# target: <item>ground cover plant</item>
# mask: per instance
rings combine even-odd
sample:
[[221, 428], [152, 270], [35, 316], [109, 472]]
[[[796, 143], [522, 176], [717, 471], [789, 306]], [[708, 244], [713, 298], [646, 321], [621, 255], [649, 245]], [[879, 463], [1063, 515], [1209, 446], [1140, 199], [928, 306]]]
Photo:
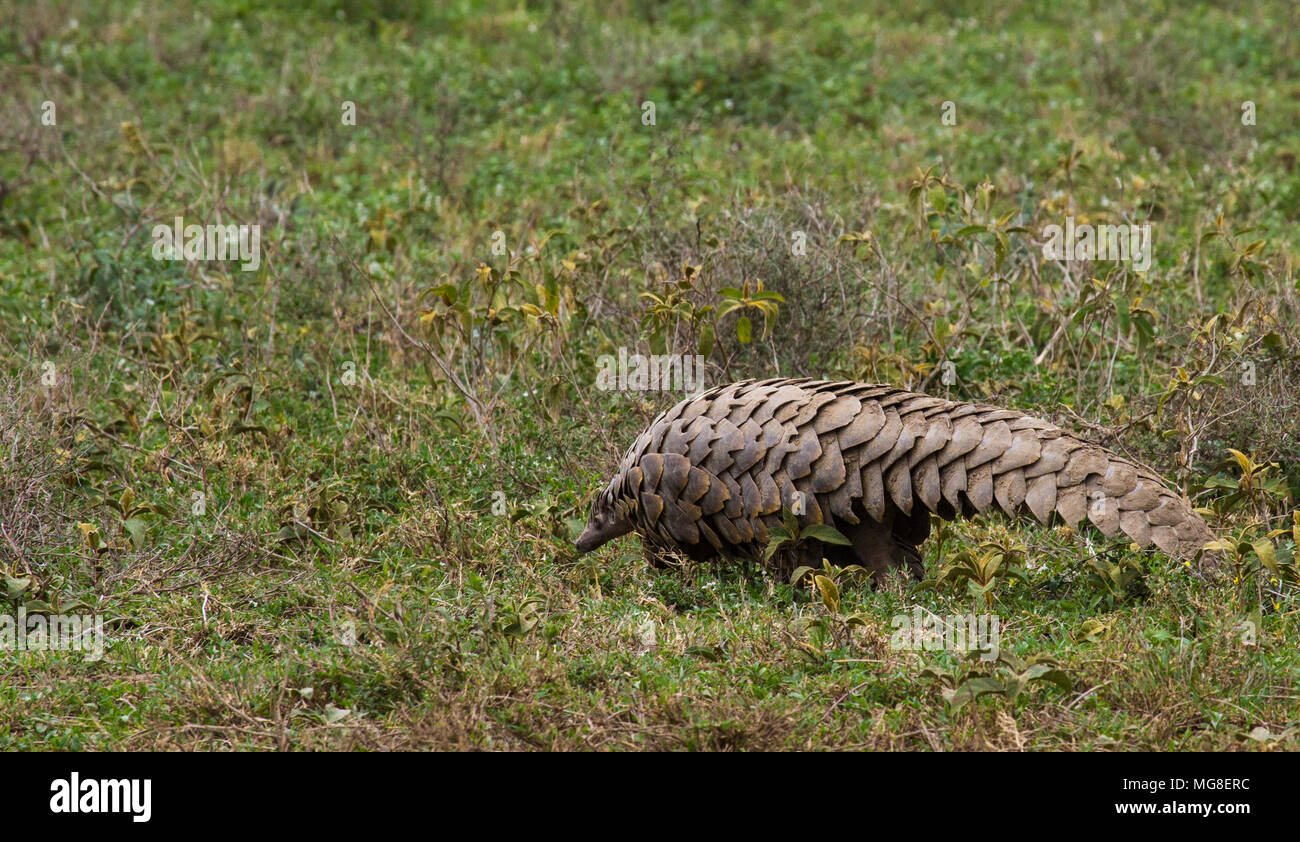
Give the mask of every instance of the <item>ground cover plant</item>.
[[[1297, 595], [1300, 467], [1300, 172], [1300, 57], [1293, 4], [876, 2], [406, 2], [231, 3], [0, 2], [0, 616], [101, 615], [104, 652], [0, 649], [0, 747], [23, 749], [1295, 749], [1300, 741], [1300, 599]], [[684, 392], [600, 381], [620, 355], [697, 357], [703, 386], [750, 377], [809, 376], [877, 382], [1029, 411], [1150, 465], [1195, 502], [1219, 537], [1224, 574], [1210, 581], [1164, 554], [1078, 531], [1001, 520], [941, 523], [924, 547], [927, 580], [869, 587], [855, 569], [826, 564], [779, 578], [755, 566], [678, 563], [648, 571], [634, 535], [579, 558], [573, 541], [627, 444]], [[1068, 226], [1128, 226], [1147, 233], [1145, 259], [1082, 259], [1050, 247]], [[939, 620], [992, 615], [1000, 622], [997, 656], [952, 645]]]

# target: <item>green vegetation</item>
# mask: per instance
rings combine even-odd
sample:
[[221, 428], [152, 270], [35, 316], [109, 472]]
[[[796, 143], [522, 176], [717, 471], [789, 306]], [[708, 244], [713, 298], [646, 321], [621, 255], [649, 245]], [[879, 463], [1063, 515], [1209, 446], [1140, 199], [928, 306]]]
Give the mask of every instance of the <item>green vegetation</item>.
[[[74, 652], [0, 651], [0, 748], [1214, 749], [1300, 746], [1296, 488], [1300, 487], [1300, 172], [1300, 58], [1291, 3], [1271, 0], [1218, 9], [1182, 3], [750, 2], [284, 2], [0, 4], [0, 612], [98, 611], [109, 624], [102, 661]], [[676, 395], [596, 389], [598, 357], [619, 350], [703, 355], [706, 383], [789, 374], [873, 380], [1030, 410], [1146, 462], [1187, 491], [1224, 539], [1227, 576], [1210, 583], [1164, 556], [1084, 533], [997, 521], [943, 524], [924, 548], [931, 584], [890, 583], [878, 590], [829, 565], [795, 585], [742, 566], [646, 568], [634, 535], [578, 558], [571, 543], [625, 446]], [[1002, 621], [998, 660], [891, 646], [892, 619], [918, 608], [941, 617], [993, 611]], [[1150, 224], [1153, 265], [1046, 260], [1040, 232], [1070, 215], [1080, 224]], [[232, 260], [157, 260], [153, 230], [187, 224], [261, 226], [256, 270]]]

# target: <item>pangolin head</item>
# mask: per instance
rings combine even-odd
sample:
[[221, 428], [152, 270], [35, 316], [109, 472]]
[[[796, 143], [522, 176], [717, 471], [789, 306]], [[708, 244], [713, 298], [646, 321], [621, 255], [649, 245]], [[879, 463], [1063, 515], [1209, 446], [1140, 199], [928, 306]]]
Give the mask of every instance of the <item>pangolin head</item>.
[[618, 478], [616, 477], [594, 503], [586, 526], [576, 543], [577, 550], [582, 554], [595, 549], [607, 542], [633, 530], [634, 504], [631, 500], [616, 493]]

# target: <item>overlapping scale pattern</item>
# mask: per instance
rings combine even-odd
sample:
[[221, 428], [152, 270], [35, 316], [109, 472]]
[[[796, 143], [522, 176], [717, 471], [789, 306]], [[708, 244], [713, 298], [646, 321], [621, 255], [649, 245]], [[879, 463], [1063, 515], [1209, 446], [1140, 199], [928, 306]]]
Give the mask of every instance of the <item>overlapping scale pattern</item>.
[[1108, 537], [1123, 535], [1141, 545], [1153, 544], [1173, 556], [1192, 558], [1213, 535], [1185, 498], [1169, 488], [1154, 472], [1039, 419], [1009, 409], [956, 402], [882, 385], [802, 379], [774, 379], [728, 384], [681, 402], [661, 414], [628, 449], [610, 486], [618, 497], [633, 502], [636, 530], [657, 545], [756, 555], [785, 507], [792, 508], [801, 492], [805, 523], [858, 524], [864, 516], [885, 524], [898, 514], [911, 515], [919, 508], [947, 518], [980, 515], [996, 508], [1011, 515], [1028, 514], [1047, 524], [1054, 516], [1073, 526], [1087, 519]]

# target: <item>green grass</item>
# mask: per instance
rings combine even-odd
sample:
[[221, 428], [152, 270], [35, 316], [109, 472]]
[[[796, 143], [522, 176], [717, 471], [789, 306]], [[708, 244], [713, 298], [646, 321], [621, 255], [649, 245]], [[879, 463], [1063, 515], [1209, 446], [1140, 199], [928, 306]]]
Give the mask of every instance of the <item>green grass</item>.
[[[1300, 617], [1291, 526], [1300, 471], [1300, 284], [1297, 49], [1290, 4], [1062, 3], [920, 3], [466, 3], [340, 2], [313, 4], [0, 3], [0, 558], [4, 604], [86, 605], [110, 618], [106, 654], [0, 651], [0, 748], [33, 749], [623, 749], [1295, 749], [1300, 738]], [[1031, 410], [1147, 462], [1209, 509], [1211, 525], [1243, 546], [1220, 581], [1206, 582], [1168, 558], [1085, 533], [997, 521], [956, 524], [924, 548], [929, 570], [990, 540], [1013, 546], [1028, 562], [1027, 582], [998, 581], [994, 605], [1006, 651], [1059, 663], [1071, 689], [1034, 681], [1021, 695], [950, 706], [926, 666], [964, 673], [971, 665], [952, 653], [891, 648], [892, 618], [920, 606], [944, 616], [975, 610], [964, 588], [842, 585], [838, 609], [761, 571], [727, 566], [647, 570], [634, 536], [578, 559], [571, 541], [625, 446], [674, 396], [596, 390], [597, 356], [618, 350], [707, 354], [709, 383], [789, 374], [877, 380]], [[1036, 235], [1068, 214], [1091, 221], [1151, 224], [1154, 268], [1045, 261]], [[153, 260], [151, 230], [179, 215], [189, 222], [261, 225], [262, 266]], [[736, 314], [716, 318], [722, 289], [760, 281], [783, 297], [770, 334], [740, 342]], [[1144, 574], [1115, 592], [1093, 569], [1133, 561]], [[1266, 467], [1250, 485], [1229, 448]], [[1275, 547], [1275, 572], [1253, 543]]]

